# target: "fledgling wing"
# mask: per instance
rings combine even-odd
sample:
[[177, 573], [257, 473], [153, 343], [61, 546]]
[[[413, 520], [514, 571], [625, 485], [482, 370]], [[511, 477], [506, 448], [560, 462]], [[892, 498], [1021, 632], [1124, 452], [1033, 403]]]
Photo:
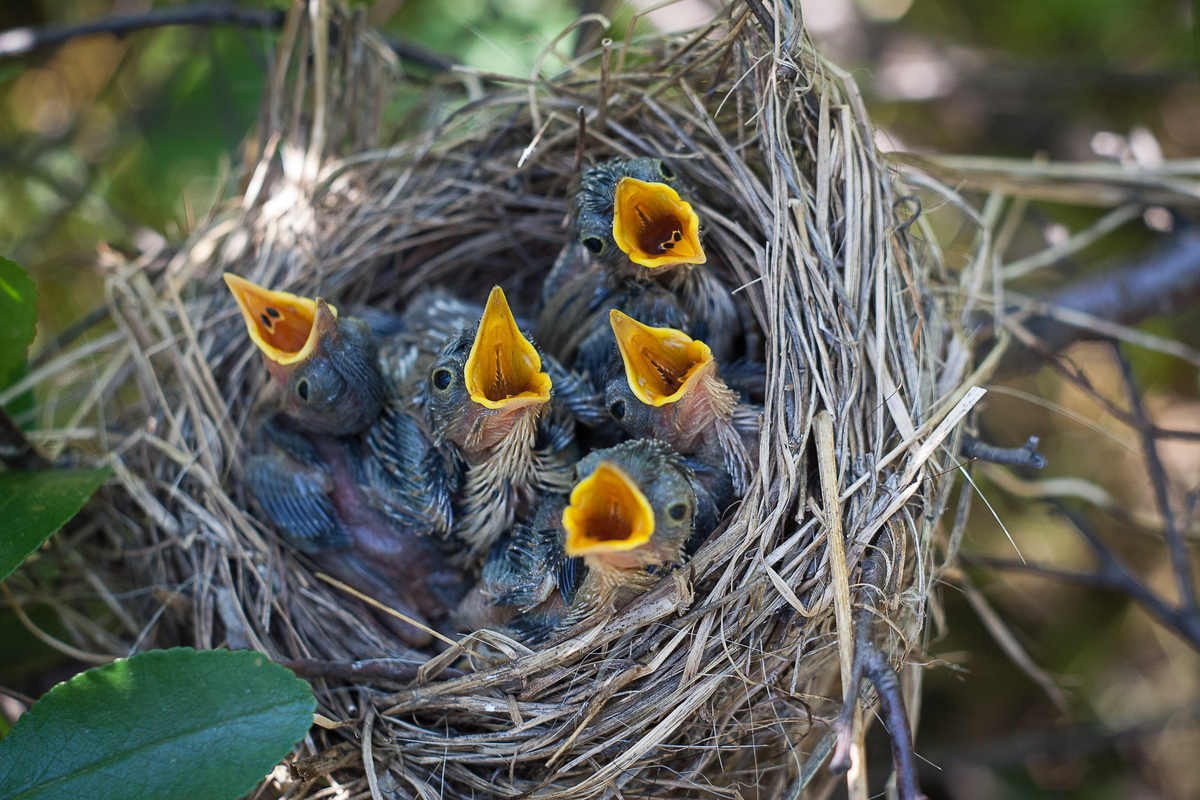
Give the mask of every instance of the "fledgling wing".
[[608, 423], [610, 419], [604, 405], [603, 394], [596, 392], [591, 384], [576, 373], [567, 369], [553, 357], [546, 355], [543, 359], [543, 367], [552, 379], [552, 403], [564, 407], [581, 424], [591, 428], [599, 427]]
[[411, 412], [403, 401], [393, 398], [385, 406], [379, 420], [366, 434], [364, 442], [368, 457], [362, 460], [364, 474], [362, 480], [372, 504], [393, 519], [416, 530], [445, 535], [451, 528], [453, 519], [452, 499], [458, 487], [459, 471], [453, 459], [434, 445], [432, 437], [418, 418]]
[[304, 466], [278, 451], [268, 455], [254, 456], [247, 461], [246, 480], [251, 492], [265, 512], [291, 545], [302, 552], [313, 553], [328, 549], [346, 547], [352, 544], [351, 538], [338, 519], [328, 493], [332, 479], [314, 468]]

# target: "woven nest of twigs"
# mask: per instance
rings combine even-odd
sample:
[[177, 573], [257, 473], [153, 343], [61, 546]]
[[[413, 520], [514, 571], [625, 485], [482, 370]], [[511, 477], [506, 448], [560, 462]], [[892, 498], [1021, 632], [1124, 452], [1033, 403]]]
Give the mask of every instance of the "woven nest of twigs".
[[[906, 199], [911, 192], [883, 163], [852, 78], [815, 53], [792, 11], [775, 20], [735, 2], [708, 26], [689, 35], [604, 41], [548, 78], [524, 82], [460, 71], [413, 83], [384, 41], [338, 6], [314, 2], [293, 7], [242, 169], [242, 195], [222, 205], [185, 246], [134, 262], [106, 254], [112, 332], [89, 341], [56, 375], [57, 389], [82, 398], [65, 431], [94, 424], [105, 431], [116, 478], [63, 547], [91, 547], [93, 572], [134, 646], [253, 647], [284, 663], [307, 664], [321, 715], [288, 773], [274, 773], [275, 790], [296, 798], [335, 785], [348, 796], [746, 796], [774, 797], [830, 776], [819, 770], [834, 741], [857, 606], [879, 624], [858, 635], [889, 654], [913, 708], [919, 702], [919, 672], [903, 665], [921, 650], [930, 588], [956, 536], [942, 527], [961, 421], [977, 397], [978, 376], [959, 324], [975, 301], [977, 258], [951, 276]], [[379, 609], [319, 578], [316, 564], [291, 550], [255, 512], [243, 484], [243, 464], [267, 377], [220, 275], [228, 270], [274, 288], [396, 310], [420, 287], [441, 284], [475, 301], [501, 282], [519, 313], [530, 311], [543, 277], [566, 242], [567, 187], [581, 166], [616, 155], [668, 157], [693, 190], [711, 268], [737, 296], [752, 332], [747, 345], [768, 367], [765, 408], [750, 490], [689, 563], [624, 608], [533, 651], [496, 633], [478, 632], [437, 654], [411, 652], [397, 642]], [[870, 593], [861, 591], [863, 566], [875, 554]], [[404, 113], [388, 105], [403, 87]]]

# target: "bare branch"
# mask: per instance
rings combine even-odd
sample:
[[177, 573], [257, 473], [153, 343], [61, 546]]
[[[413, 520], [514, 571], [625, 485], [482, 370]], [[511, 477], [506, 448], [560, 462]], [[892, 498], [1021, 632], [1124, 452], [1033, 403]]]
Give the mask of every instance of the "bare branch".
[[1124, 594], [1141, 605], [1161, 622], [1187, 641], [1195, 650], [1200, 651], [1200, 611], [1194, 606], [1175, 607], [1146, 587], [1136, 577], [1117, 557], [1093, 529], [1087, 519], [1059, 503], [1054, 503], [1057, 510], [1065, 516], [1085, 539], [1100, 563], [1097, 571], [1093, 573], [1072, 571], [1040, 564], [964, 554], [959, 557], [964, 564], [1033, 574]]
[[[850, 769], [850, 745], [854, 717], [864, 678], [871, 681], [879, 698], [880, 710], [890, 739], [898, 800], [922, 800], [924, 796], [919, 789], [911, 726], [899, 680], [888, 659], [877, 644], [876, 610], [871, 595], [882, 596], [888, 573], [888, 556], [894, 556], [890, 529], [885, 529], [874, 550], [864, 563], [857, 593], [854, 629], [854, 653], [851, 682], [854, 691], [845, 699], [842, 711], [833, 726], [838, 738], [829, 769], [832, 774], [842, 774]], [[899, 569], [902, 565], [894, 564], [892, 569]]]
[[1039, 438], [1032, 435], [1020, 448], [1003, 448], [983, 442], [972, 436], [964, 433], [960, 447], [960, 454], [965, 457], [1002, 465], [1043, 469], [1047, 464], [1047, 460], [1037, 450]]
[[[36, 50], [57, 45], [77, 37], [107, 32], [119, 36], [147, 29], [180, 25], [203, 26], [234, 26], [250, 28], [278, 29], [282, 26], [287, 13], [283, 10], [250, 8], [224, 3], [199, 3], [192, 5], [152, 9], [141, 13], [108, 16], [82, 22], [41, 27], [23, 27], [0, 32], [0, 58], [22, 56]], [[445, 71], [454, 66], [454, 60], [409, 42], [389, 39], [388, 44], [399, 57], [437, 71]]]
[[1158, 507], [1163, 520], [1165, 537], [1174, 571], [1181, 604], [1185, 609], [1197, 609], [1196, 591], [1187, 549], [1170, 504], [1167, 474], [1158, 453], [1152, 425], [1147, 415], [1130, 365], [1118, 346], [1114, 345], [1114, 352], [1120, 365], [1129, 398], [1131, 412], [1135, 420], [1148, 470]]

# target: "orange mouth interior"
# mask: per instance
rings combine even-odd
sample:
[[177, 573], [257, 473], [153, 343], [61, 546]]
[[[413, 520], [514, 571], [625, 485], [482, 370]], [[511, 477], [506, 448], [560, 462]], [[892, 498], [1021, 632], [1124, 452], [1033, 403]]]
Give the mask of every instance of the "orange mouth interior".
[[[225, 273], [223, 277], [242, 313], [251, 339], [263, 354], [272, 361], [284, 366], [296, 363], [308, 357], [316, 346], [318, 338], [316, 325], [317, 303], [312, 299], [285, 292], [268, 290], [232, 273]], [[336, 308], [328, 306], [336, 319]]]
[[617, 245], [636, 263], [650, 269], [682, 264], [703, 264], [707, 259], [699, 242], [699, 219], [690, 204], [682, 200], [677, 192], [667, 184], [642, 181], [625, 176], [617, 184], [614, 205], [613, 235]]
[[492, 289], [465, 367], [465, 384], [472, 400], [485, 407], [493, 409], [510, 408], [543, 404], [549, 401], [552, 382], [548, 374], [542, 371], [540, 356], [535, 348], [521, 333], [501, 288], [497, 286]]
[[676, 329], [649, 327], [614, 308], [610, 313], [610, 320], [623, 362], [628, 383], [637, 398], [648, 405], [659, 407], [680, 400], [695, 384], [702, 369], [713, 363], [712, 352], [706, 344]]
[[653, 511], [645, 495], [621, 469], [610, 462], [601, 462], [591, 474], [577, 485], [571, 492], [570, 503], [563, 512], [562, 521], [566, 534], [565, 551], [570, 556], [628, 551], [636, 548], [649, 541], [654, 532], [655, 524]]

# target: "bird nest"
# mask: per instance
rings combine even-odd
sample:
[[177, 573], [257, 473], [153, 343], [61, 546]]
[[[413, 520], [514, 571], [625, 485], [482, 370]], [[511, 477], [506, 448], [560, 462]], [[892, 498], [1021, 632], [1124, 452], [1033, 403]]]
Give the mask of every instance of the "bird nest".
[[[69, 432], [96, 424], [116, 478], [62, 545], [63, 563], [100, 588], [121, 633], [80, 630], [79, 613], [64, 616], [83, 640], [106, 636], [111, 652], [165, 646], [256, 648], [310, 678], [319, 704], [318, 723], [285, 770], [267, 780], [286, 796], [406, 797], [734, 796], [744, 786], [771, 798], [832, 777], [822, 771], [851, 671], [854, 604], [883, 622], [868, 638], [889, 655], [914, 708], [921, 679], [905, 658], [922, 644], [930, 587], [956, 537], [940, 524], [950, 493], [958, 432], [986, 366], [974, 368], [962, 329], [984, 259], [950, 277], [905, 185], [883, 162], [852, 78], [815, 52], [785, 2], [774, 20], [756, 3], [733, 3], [709, 25], [686, 36], [600, 40], [549, 78], [518, 80], [460, 70], [422, 79], [407, 77], [387, 42], [337, 5], [296, 2], [286, 21], [256, 134], [246, 144], [240, 196], [218, 207], [184, 246], [130, 261], [106, 251], [107, 305], [116, 327], [57, 358], [52, 390], [80, 398], [53, 447], [69, 447]], [[768, 368], [761, 436], [748, 492], [693, 558], [628, 605], [533, 650], [498, 633], [476, 632], [439, 651], [415, 652], [398, 643], [383, 609], [321, 576], [319, 564], [289, 548], [255, 511], [243, 481], [247, 446], [267, 388], [266, 374], [220, 275], [229, 270], [268, 287], [397, 310], [421, 288], [439, 284], [477, 302], [502, 283], [518, 313], [531, 313], [541, 281], [566, 242], [567, 188], [581, 167], [613, 156], [667, 157], [692, 188], [711, 268], [735, 295], [751, 330], [747, 346]], [[879, 593], [854, 589], [872, 553], [883, 558]], [[592, 15], [574, 26], [586, 37], [605, 21]]]

